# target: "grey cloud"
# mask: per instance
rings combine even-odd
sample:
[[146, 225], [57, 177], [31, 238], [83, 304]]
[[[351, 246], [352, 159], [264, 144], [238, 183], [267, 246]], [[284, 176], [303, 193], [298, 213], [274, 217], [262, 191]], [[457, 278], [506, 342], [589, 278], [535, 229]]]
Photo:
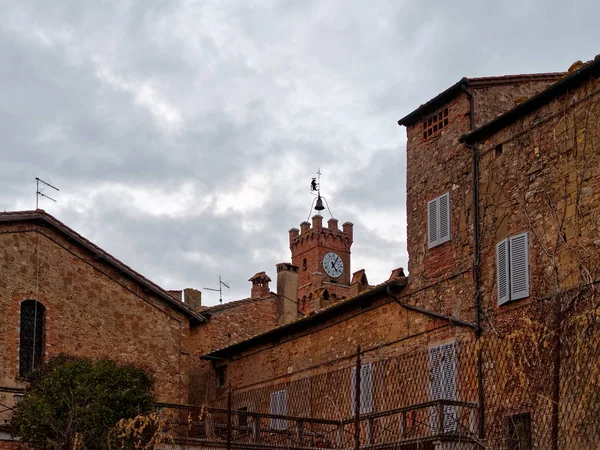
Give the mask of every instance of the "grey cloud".
[[[248, 277], [262, 269], [273, 275], [275, 263], [290, 259], [286, 232], [311, 215], [307, 183], [320, 166], [325, 190], [336, 218], [356, 223], [353, 268], [372, 263], [376, 268], [365, 267], [372, 281], [383, 279], [394, 266], [405, 264], [404, 224], [395, 224], [404, 213], [405, 172], [405, 134], [395, 121], [463, 77], [564, 70], [576, 59], [590, 59], [598, 52], [597, 2], [585, 1], [565, 10], [564, 3], [535, 1], [519, 2], [348, 1], [341, 2], [299, 1], [290, 2], [182, 1], [48, 2], [30, 0], [0, 5], [0, 52], [5, 63], [0, 66], [0, 134], [3, 138], [0, 171], [0, 210], [33, 207], [34, 177], [48, 178], [61, 188], [58, 205], [45, 201], [41, 206], [145, 275], [169, 288], [212, 286], [219, 272], [232, 284], [229, 300], [249, 294]], [[385, 233], [374, 224], [374, 217], [388, 223]]]

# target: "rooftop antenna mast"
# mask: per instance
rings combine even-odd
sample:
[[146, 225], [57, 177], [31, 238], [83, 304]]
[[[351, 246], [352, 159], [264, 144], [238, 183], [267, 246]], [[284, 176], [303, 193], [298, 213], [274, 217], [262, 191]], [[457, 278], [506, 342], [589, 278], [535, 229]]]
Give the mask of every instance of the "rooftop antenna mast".
[[205, 287], [204, 289], [212, 291], [215, 291], [219, 292], [219, 302], [221, 305], [223, 300], [222, 295], [222, 286], [224, 286], [229, 289], [230, 288], [226, 283], [221, 280], [221, 275], [219, 275], [219, 287], [218, 289]]
[[[41, 189], [43, 189], [45, 185], [46, 186], [51, 188], [55, 190], [55, 191], [59, 191], [59, 189], [58, 188], [43, 180], [37, 177], [36, 178], [36, 210], [39, 209], [39, 202], [40, 196], [43, 197], [47, 198], [53, 202], [57, 202], [55, 199], [45, 194]], [[42, 186], [40, 190], [40, 187], [40, 183], [42, 183]]]
[[321, 215], [321, 211], [325, 209], [323, 202], [324, 201], [331, 216], [333, 216], [326, 200], [325, 197], [321, 197], [320, 189], [321, 179], [320, 167], [317, 171], [317, 177], [313, 177], [311, 181], [310, 189], [312, 195], [316, 195], [316, 198], [313, 200], [307, 221], [309, 220], [314, 204], [314, 209], [316, 210], [318, 215]]

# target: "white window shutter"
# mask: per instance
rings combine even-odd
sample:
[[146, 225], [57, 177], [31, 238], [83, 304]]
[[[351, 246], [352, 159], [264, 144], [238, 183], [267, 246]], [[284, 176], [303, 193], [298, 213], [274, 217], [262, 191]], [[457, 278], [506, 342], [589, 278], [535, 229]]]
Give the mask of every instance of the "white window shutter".
[[361, 366], [361, 401], [360, 410], [361, 414], [368, 413], [372, 412], [373, 408], [372, 371], [372, 364], [368, 363]]
[[525, 298], [529, 296], [529, 265], [528, 242], [528, 234], [526, 232], [509, 238], [510, 242], [509, 248], [510, 252], [510, 294], [511, 300], [515, 300]]
[[351, 393], [351, 401], [350, 406], [351, 414], [355, 414], [356, 391], [356, 367], [352, 367], [351, 374], [351, 387], [350, 385]]
[[[455, 343], [450, 343], [442, 346], [443, 388], [443, 399], [457, 401], [457, 377], [456, 354], [456, 347]], [[451, 432], [456, 431], [458, 422], [456, 407], [451, 405], [444, 405], [444, 432]]]
[[[443, 398], [443, 382], [440, 346], [429, 348], [430, 390], [431, 401], [439, 400]], [[435, 432], [438, 428], [438, 412], [436, 407], [430, 407], [430, 415], [431, 429]]]
[[[270, 397], [270, 414], [277, 415], [287, 415], [287, 394], [286, 390], [277, 391], [271, 392]], [[287, 425], [285, 419], [275, 418], [271, 418], [270, 422], [270, 426], [272, 429], [281, 430], [285, 429]]]
[[[447, 344], [443, 344], [429, 349], [430, 373], [430, 390], [431, 400], [457, 400], [457, 387], [456, 344], [455, 342]], [[455, 406], [444, 405], [444, 431], [449, 432], [456, 431], [457, 423], [457, 412]], [[439, 411], [437, 407], [431, 407], [431, 427], [434, 432], [439, 432], [438, 427], [439, 421], [438, 417]]]
[[438, 222], [437, 218], [438, 210], [438, 200], [437, 198], [428, 202], [428, 248], [434, 247], [438, 245]]
[[497, 244], [496, 248], [497, 264], [497, 281], [498, 301], [498, 305], [502, 305], [510, 300], [509, 255], [509, 240], [506, 239]]
[[450, 224], [451, 220], [450, 213], [450, 194], [446, 193], [438, 198], [438, 207], [437, 205], [438, 213], [438, 245], [450, 240]]
[[[370, 413], [373, 409], [373, 400], [372, 377], [372, 363], [361, 365], [360, 382], [360, 386], [361, 390], [360, 395], [360, 414]], [[355, 414], [356, 388], [356, 367], [353, 367], [351, 374], [351, 403], [350, 408], [352, 414]]]

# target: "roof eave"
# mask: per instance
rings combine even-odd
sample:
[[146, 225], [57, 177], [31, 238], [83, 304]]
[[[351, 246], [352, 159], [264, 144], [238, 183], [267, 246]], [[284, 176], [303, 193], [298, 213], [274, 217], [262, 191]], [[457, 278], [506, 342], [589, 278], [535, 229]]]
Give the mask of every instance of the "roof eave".
[[198, 322], [205, 322], [206, 318], [200, 314], [193, 311], [185, 305], [174, 298], [161, 288], [109, 254], [71, 229], [60, 221], [44, 211], [32, 211], [15, 214], [0, 215], [0, 222], [18, 222], [40, 220], [61, 232], [80, 245], [96, 255], [97, 258], [102, 259], [119, 270], [119, 271], [154, 293], [163, 300]]
[[321, 311], [290, 323], [270, 330], [266, 332], [242, 341], [212, 352], [202, 356], [201, 359], [212, 360], [224, 360], [230, 355], [241, 352], [245, 349], [261, 343], [267, 341], [272, 338], [296, 331], [312, 324], [322, 323], [323, 320], [357, 304], [372, 297], [387, 296], [387, 288], [404, 288], [407, 283], [407, 278], [397, 279], [382, 284], [350, 299], [336, 303], [329, 307]]
[[464, 87], [468, 86], [468, 78], [464, 77], [462, 79], [439, 94], [438, 95], [399, 120], [398, 121], [398, 125], [403, 126], [409, 126], [424, 116], [436, 110], [458, 95], [462, 91]]
[[522, 103], [472, 132], [464, 135], [460, 138], [460, 142], [471, 145], [491, 135], [505, 127], [513, 123], [522, 117], [539, 108], [550, 101], [566, 92], [569, 89], [600, 73], [600, 58], [590, 63], [578, 71], [558, 81], [539, 93], [531, 97]]

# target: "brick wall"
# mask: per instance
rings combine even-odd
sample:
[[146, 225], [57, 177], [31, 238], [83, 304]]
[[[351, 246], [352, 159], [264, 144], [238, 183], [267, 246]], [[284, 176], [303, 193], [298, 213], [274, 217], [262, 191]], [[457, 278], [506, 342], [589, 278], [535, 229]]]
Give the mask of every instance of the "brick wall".
[[61, 353], [92, 358], [108, 358], [142, 367], [154, 374], [158, 401], [181, 402], [187, 400], [188, 370], [186, 342], [189, 329], [189, 318], [174, 309], [135, 282], [118, 273], [114, 267], [97, 260], [83, 248], [48, 226], [31, 223], [9, 224], [5, 223], [0, 226], [0, 329], [0, 386], [19, 387], [23, 384], [18, 378], [20, 305], [23, 300], [34, 298], [46, 306], [46, 319], [45, 360]]
[[[307, 313], [319, 307], [311, 301], [315, 298], [314, 292], [325, 284], [337, 299], [347, 297], [346, 292], [350, 282], [351, 271], [350, 262], [350, 250], [353, 239], [353, 224], [345, 223], [342, 231], [338, 227], [338, 221], [332, 218], [324, 225], [322, 216], [313, 216], [312, 225], [307, 222], [302, 223], [299, 234], [296, 229], [290, 231], [290, 247], [292, 255], [292, 264], [298, 267], [298, 298], [303, 299], [306, 306], [303, 312]], [[340, 256], [344, 264], [344, 272], [333, 284], [322, 266], [322, 260], [327, 252], [335, 252]], [[311, 293], [313, 294], [310, 299], [308, 298]]]
[[[354, 356], [359, 344], [365, 352], [365, 361], [371, 361], [406, 353], [418, 348], [427, 348], [428, 344], [468, 336], [470, 332], [450, 326], [447, 322], [433, 320], [426, 316], [406, 310], [395, 303], [386, 295], [382, 295], [379, 299], [359, 304], [343, 314], [315, 321], [304, 329], [262, 342], [251, 346], [245, 351], [234, 352], [228, 361], [214, 361], [215, 366], [227, 365], [227, 383], [237, 390], [255, 389], [264, 385], [272, 385], [331, 371], [348, 365]], [[226, 391], [226, 386], [209, 391], [209, 399], [222, 398]], [[408, 297], [403, 297], [403, 301], [415, 302]]]
[[200, 360], [200, 356], [212, 351], [225, 347], [236, 342], [242, 341], [276, 327], [278, 322], [278, 297], [272, 293], [267, 296], [259, 299], [247, 299], [228, 303], [214, 307], [205, 308], [200, 312], [207, 316], [208, 322], [193, 328], [190, 333], [190, 346], [193, 350], [190, 366], [190, 388], [189, 403], [196, 404], [204, 402], [208, 390], [215, 390], [214, 374], [210, 363]]

